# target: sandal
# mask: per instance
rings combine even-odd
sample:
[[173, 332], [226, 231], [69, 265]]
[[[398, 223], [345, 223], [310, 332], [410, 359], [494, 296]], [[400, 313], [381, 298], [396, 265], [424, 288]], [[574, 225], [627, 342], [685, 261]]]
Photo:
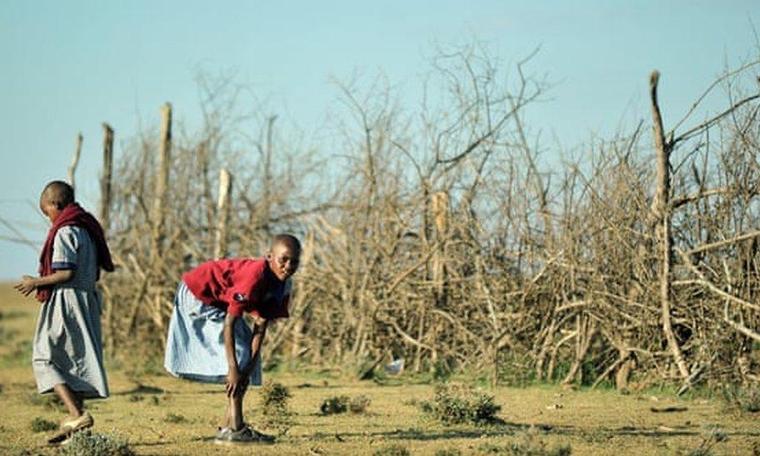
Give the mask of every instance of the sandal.
[[60, 428], [61, 432], [67, 432], [71, 433], [94, 426], [94, 420], [91, 414], [86, 411], [80, 417], [70, 420], [62, 422]]
[[47, 443], [51, 445], [62, 445], [67, 443], [72, 435], [77, 432], [92, 427], [94, 424], [94, 420], [89, 412], [84, 412], [80, 417], [62, 422], [59, 431], [54, 435], [48, 439]]
[[229, 428], [220, 428], [214, 440], [215, 443], [225, 445], [243, 445], [259, 443], [274, 443], [274, 437], [260, 433], [248, 426], [244, 426], [238, 430], [233, 430]]

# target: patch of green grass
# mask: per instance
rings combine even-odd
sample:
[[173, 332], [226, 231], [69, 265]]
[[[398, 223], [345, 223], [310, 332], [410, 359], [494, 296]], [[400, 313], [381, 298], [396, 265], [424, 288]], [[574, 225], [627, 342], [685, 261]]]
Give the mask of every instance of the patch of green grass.
[[604, 430], [598, 429], [594, 429], [590, 430], [584, 430], [579, 432], [579, 436], [588, 443], [604, 444], [610, 440], [614, 436], [609, 432]]
[[468, 423], [473, 424], [487, 424], [501, 421], [495, 416], [502, 408], [494, 402], [494, 396], [483, 393], [467, 385], [458, 383], [452, 383], [436, 386], [434, 398], [430, 401], [425, 401], [420, 404], [422, 411], [433, 418], [447, 425]]
[[508, 449], [507, 447], [488, 442], [479, 445], [477, 449], [479, 454], [507, 454]]
[[349, 411], [355, 414], [364, 414], [372, 401], [366, 395], [359, 395], [352, 398], [347, 395], [340, 395], [327, 398], [323, 400], [320, 406], [320, 413], [323, 415], [331, 415], [345, 413]]
[[177, 424], [187, 423], [189, 421], [182, 415], [171, 412], [164, 417], [164, 422], [170, 423]]
[[324, 400], [320, 406], [320, 413], [323, 415], [328, 415], [344, 413], [348, 410], [348, 405], [350, 400], [348, 396], [344, 395], [336, 396], [330, 397]]
[[391, 444], [380, 448], [376, 450], [373, 454], [375, 456], [410, 456], [411, 454], [409, 450], [405, 446], [398, 444]]
[[59, 426], [54, 422], [50, 421], [41, 417], [35, 417], [32, 421], [30, 425], [31, 430], [36, 433], [49, 431], [56, 430]]
[[135, 453], [130, 447], [127, 440], [117, 435], [111, 434], [99, 434], [88, 430], [77, 432], [61, 450], [61, 454], [65, 456], [133, 456]]
[[461, 456], [462, 454], [461, 450], [460, 450], [456, 448], [446, 448], [444, 449], [440, 449], [435, 452], [435, 456]]
[[368, 396], [363, 395], [359, 395], [350, 399], [348, 406], [349, 409], [352, 413], [357, 414], [365, 413], [371, 402]]
[[571, 446], [562, 444], [548, 447], [545, 442], [540, 439], [536, 431], [527, 431], [519, 435], [516, 440], [504, 445], [499, 445], [491, 443], [484, 443], [478, 447], [479, 454], [491, 454], [517, 456], [570, 456], [572, 453]]

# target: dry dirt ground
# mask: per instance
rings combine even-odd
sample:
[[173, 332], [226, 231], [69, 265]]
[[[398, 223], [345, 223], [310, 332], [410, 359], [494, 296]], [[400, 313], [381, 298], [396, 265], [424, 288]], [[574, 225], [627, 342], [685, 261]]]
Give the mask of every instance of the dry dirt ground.
[[[160, 374], [137, 376], [112, 368], [108, 370], [112, 395], [109, 399], [88, 403], [96, 421], [94, 431], [101, 433], [115, 432], [127, 439], [136, 454], [174, 455], [199, 454], [331, 455], [397, 454], [388, 450], [391, 445], [403, 446], [413, 455], [458, 454], [511, 454], [504, 449], [510, 444], [531, 439], [533, 447], [569, 445], [573, 454], [613, 455], [634, 454], [686, 454], [699, 447], [712, 428], [719, 428], [729, 437], [712, 448], [712, 454], [752, 454], [760, 449], [760, 415], [741, 415], [726, 409], [719, 400], [699, 398], [675, 400], [670, 393], [651, 391], [622, 396], [611, 390], [584, 391], [564, 390], [555, 386], [537, 386], [525, 388], [498, 388], [488, 391], [502, 407], [499, 415], [507, 424], [487, 426], [445, 426], [425, 418], [416, 402], [433, 398], [433, 386], [429, 384], [400, 384], [399, 379], [392, 386], [359, 381], [334, 373], [310, 374], [272, 373], [266, 378], [287, 385], [292, 395], [289, 406], [293, 414], [291, 425], [275, 444], [241, 448], [218, 447], [212, 440], [224, 400], [221, 386], [195, 384]], [[0, 454], [56, 454], [58, 450], [43, 445], [50, 432], [33, 432], [32, 421], [37, 418], [58, 422], [63, 413], [36, 392], [30, 364], [30, 345], [38, 306], [35, 300], [21, 297], [5, 284], [0, 286]], [[341, 395], [366, 395], [371, 401], [366, 413], [322, 416], [318, 411], [324, 399]], [[251, 421], [256, 427], [259, 391], [253, 390], [248, 394], [246, 406]], [[684, 411], [656, 414], [652, 409], [672, 406]]]

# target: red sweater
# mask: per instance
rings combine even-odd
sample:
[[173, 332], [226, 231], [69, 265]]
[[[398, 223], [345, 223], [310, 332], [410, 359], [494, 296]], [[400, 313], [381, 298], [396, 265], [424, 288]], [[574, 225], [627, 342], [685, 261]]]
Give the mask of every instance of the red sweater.
[[225, 259], [208, 261], [185, 273], [182, 278], [189, 289], [204, 304], [216, 306], [235, 316], [242, 316], [245, 311], [267, 319], [284, 318], [290, 317], [287, 306], [289, 297], [286, 295], [285, 282], [280, 281], [271, 271], [265, 258], [256, 259], [240, 258], [236, 259]]

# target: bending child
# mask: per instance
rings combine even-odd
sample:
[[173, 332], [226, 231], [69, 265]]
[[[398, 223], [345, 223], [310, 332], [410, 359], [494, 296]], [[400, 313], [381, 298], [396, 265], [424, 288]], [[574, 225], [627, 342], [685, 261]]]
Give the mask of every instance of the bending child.
[[60, 443], [76, 431], [94, 426], [93, 416], [83, 408], [83, 400], [89, 398], [106, 398], [109, 394], [103, 362], [101, 331], [101, 300], [96, 288], [100, 268], [112, 272], [114, 268], [102, 228], [98, 221], [75, 202], [73, 187], [63, 181], [54, 181], [47, 184], [40, 197], [40, 210], [53, 222], [40, 255], [39, 277], [25, 276], [14, 288], [26, 296], [35, 291], [37, 299], [42, 302], [33, 342], [33, 369], [39, 394], [55, 391], [70, 413], [61, 423], [60, 430], [48, 443]]
[[[287, 305], [289, 297], [288, 279], [298, 268], [301, 251], [300, 242], [292, 235], [282, 234], [274, 237], [266, 257], [256, 259], [250, 258], [224, 259], [205, 262], [184, 274], [177, 290], [169, 328], [164, 364], [167, 371], [178, 377], [206, 383], [226, 383], [227, 408], [222, 425], [216, 435], [215, 442], [223, 444], [242, 444], [273, 441], [272, 437], [257, 432], [244, 422], [242, 409], [243, 399], [249, 385], [261, 385], [262, 380], [260, 352], [269, 322], [274, 319], [289, 317]], [[251, 315], [253, 323], [251, 328], [243, 318], [244, 312]]]

